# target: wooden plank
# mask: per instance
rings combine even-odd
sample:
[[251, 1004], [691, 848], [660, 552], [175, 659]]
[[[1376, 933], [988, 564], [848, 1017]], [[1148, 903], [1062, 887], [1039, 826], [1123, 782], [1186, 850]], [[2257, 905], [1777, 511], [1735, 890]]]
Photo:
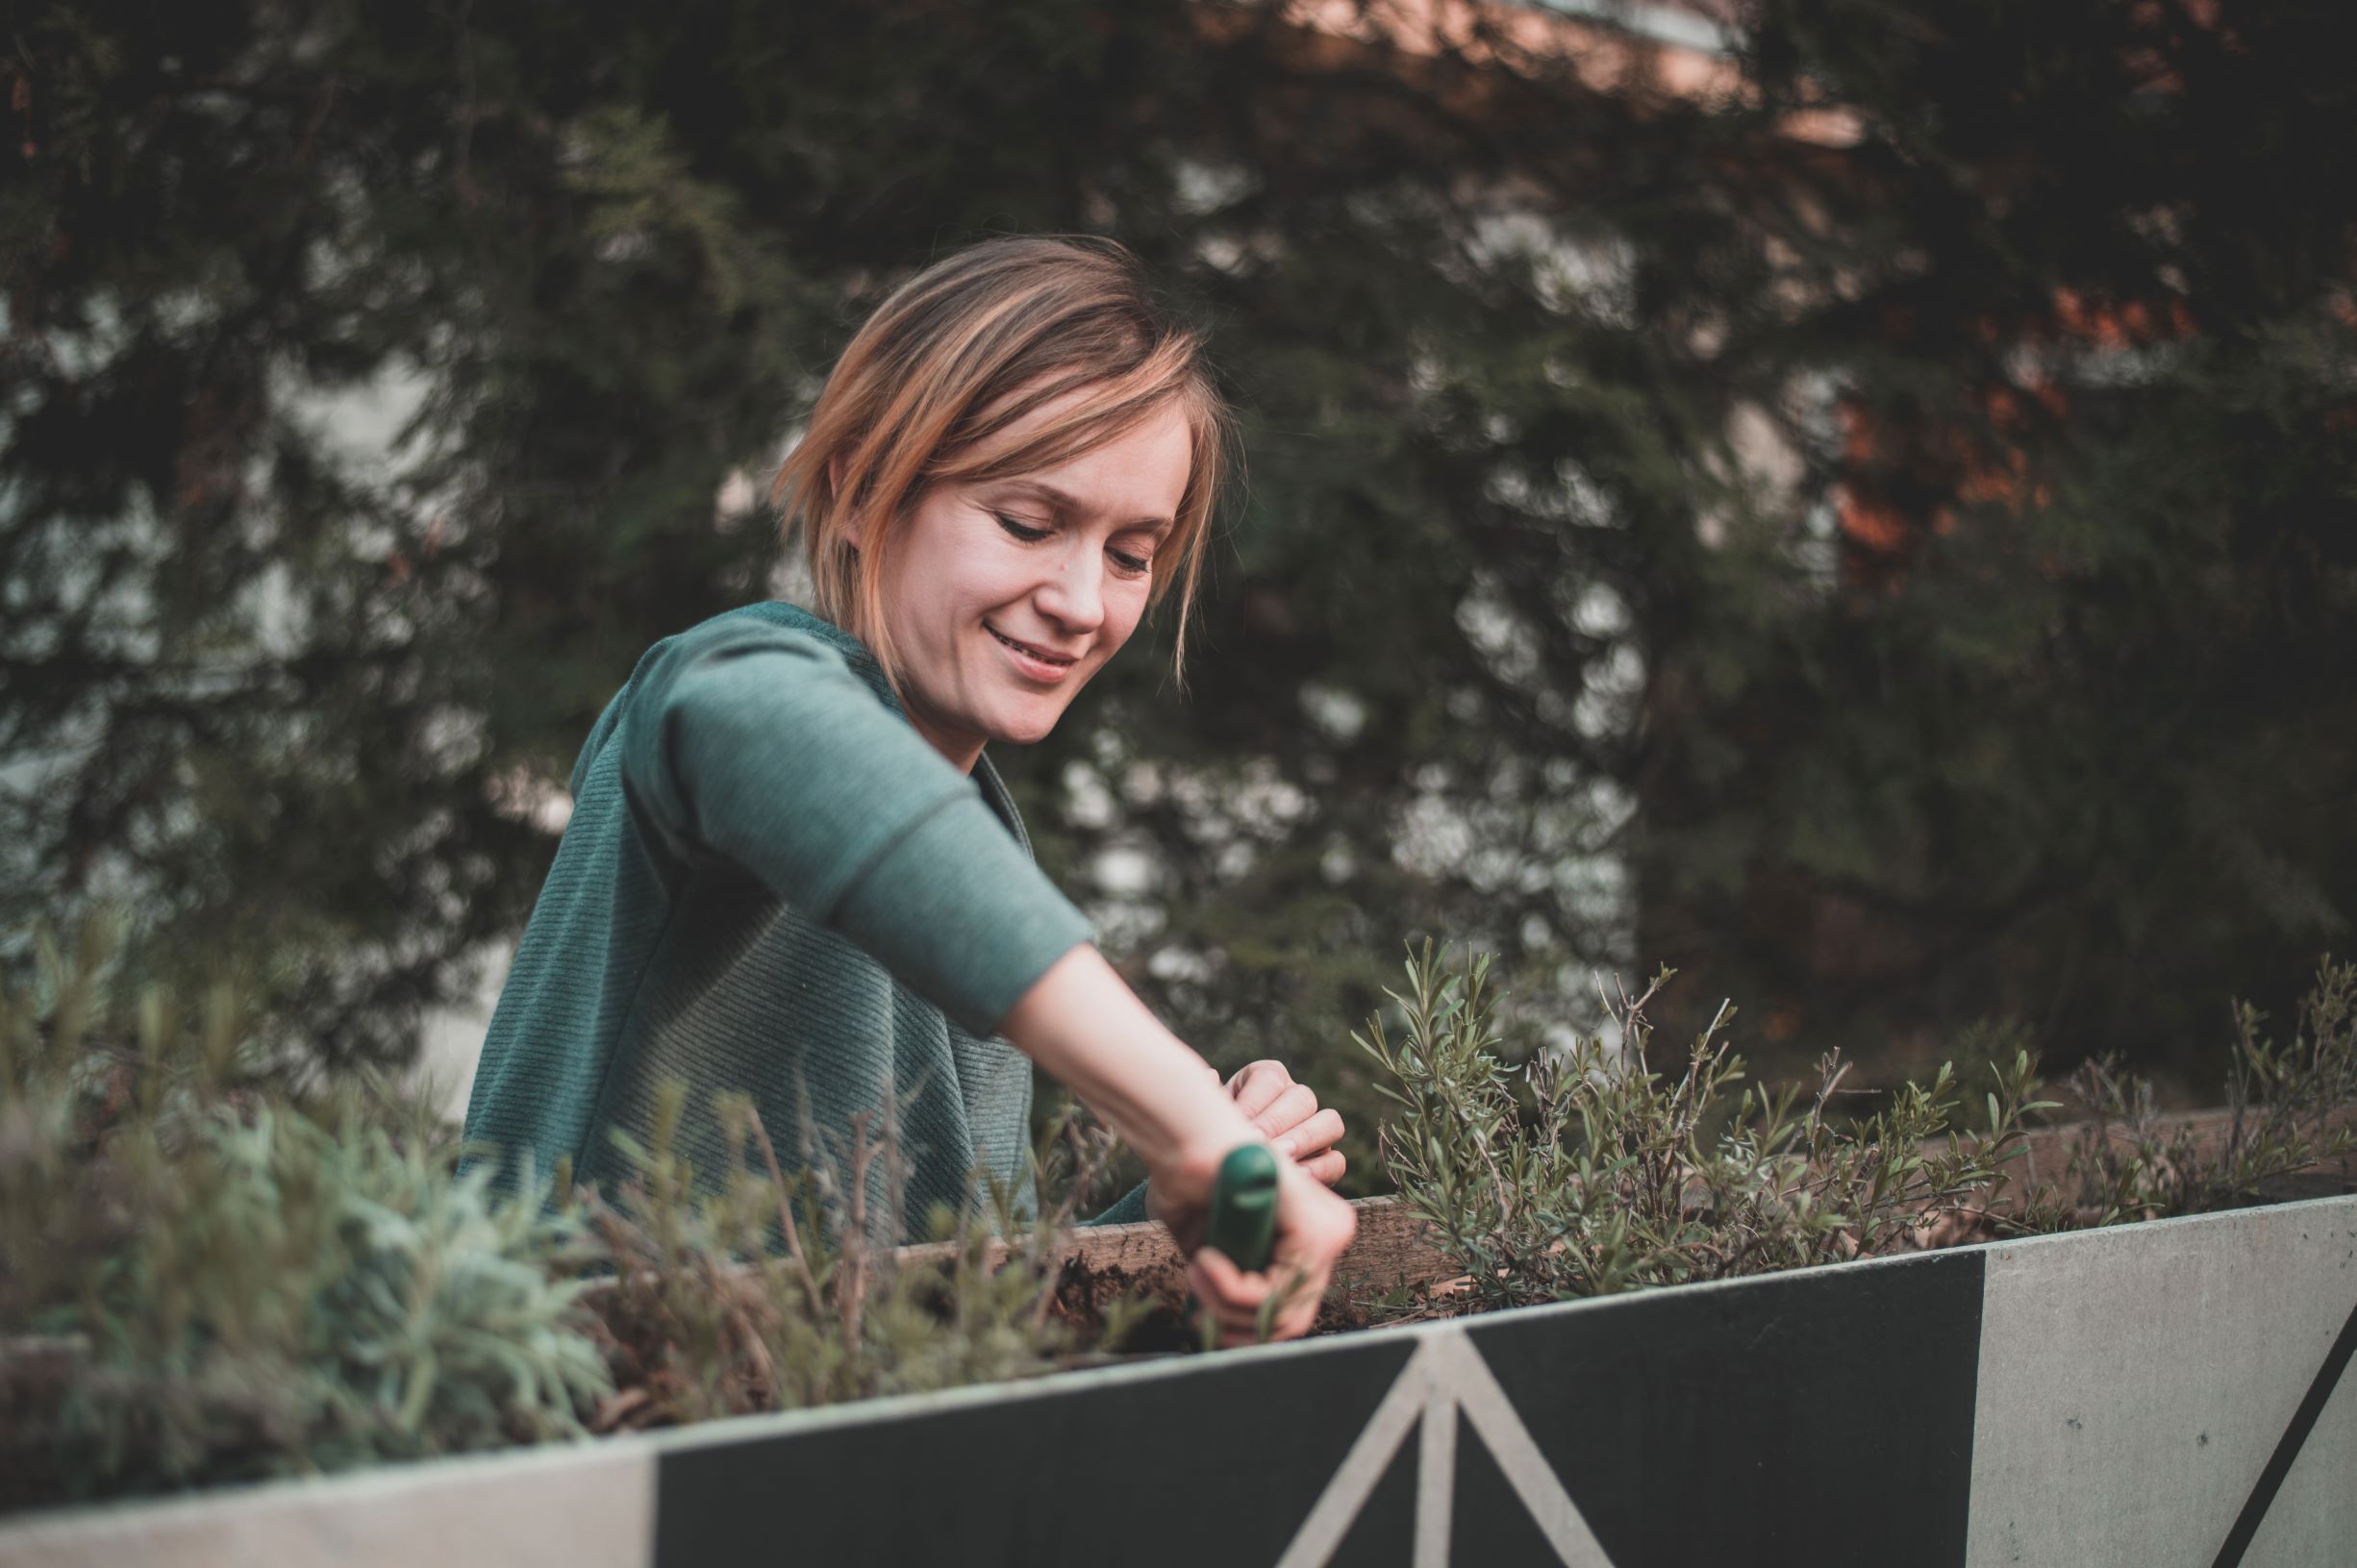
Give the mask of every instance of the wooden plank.
[[[1319, 1330], [1366, 1326], [1366, 1312], [1356, 1305], [1402, 1285], [1424, 1285], [1456, 1272], [1425, 1239], [1423, 1224], [1394, 1196], [1353, 1200], [1359, 1229], [1334, 1271], [1337, 1285], [1319, 1318]], [[1074, 1232], [1063, 1257], [1066, 1307], [1084, 1317], [1123, 1294], [1175, 1303], [1186, 1294], [1185, 1262], [1166, 1231], [1158, 1222], [1083, 1229]]]
[[[2067, 1168], [2072, 1150], [2094, 1131], [2094, 1122], [2079, 1122], [2033, 1130], [2026, 1139], [2022, 1160], [2017, 1165], [2014, 1184], [2018, 1188], [2061, 1176]], [[2182, 1133], [2191, 1134], [2192, 1145], [2204, 1159], [2223, 1154], [2232, 1132], [2233, 1112], [2219, 1108], [2157, 1117], [2149, 1134], [2165, 1147]], [[2313, 1164], [2304, 1175], [2357, 1180], [2357, 1154]], [[2124, 1151], [2134, 1148], [2136, 1136], [2132, 1131], [2115, 1122], [2106, 1131], [2110, 1146]], [[2335, 1129], [2357, 1126], [2357, 1107], [2344, 1108], [2330, 1120]]]

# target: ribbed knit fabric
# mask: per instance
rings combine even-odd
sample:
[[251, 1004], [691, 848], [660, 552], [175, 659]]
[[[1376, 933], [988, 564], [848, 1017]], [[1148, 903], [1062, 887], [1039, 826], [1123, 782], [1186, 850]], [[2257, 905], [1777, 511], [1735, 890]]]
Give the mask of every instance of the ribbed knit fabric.
[[[1086, 920], [1037, 869], [1012, 802], [987, 757], [963, 777], [909, 726], [870, 652], [846, 633], [794, 606], [765, 602], [725, 613], [653, 647], [599, 718], [571, 774], [574, 809], [489, 1027], [467, 1112], [466, 1136], [543, 1174], [569, 1156], [578, 1179], [610, 1187], [627, 1169], [609, 1130], [649, 1138], [659, 1086], [675, 1079], [689, 1091], [677, 1149], [707, 1178], [728, 1159], [709, 1101], [716, 1090], [747, 1093], [785, 1160], [795, 1161], [807, 1128], [840, 1148], [855, 1115], [896, 1097], [908, 1167], [903, 1229], [918, 1234], [935, 1204], [960, 1205], [975, 1168], [1026, 1191], [1031, 1066], [991, 1031], [1048, 966], [1092, 933]], [[1143, 1219], [1141, 1187], [1091, 1224]]]

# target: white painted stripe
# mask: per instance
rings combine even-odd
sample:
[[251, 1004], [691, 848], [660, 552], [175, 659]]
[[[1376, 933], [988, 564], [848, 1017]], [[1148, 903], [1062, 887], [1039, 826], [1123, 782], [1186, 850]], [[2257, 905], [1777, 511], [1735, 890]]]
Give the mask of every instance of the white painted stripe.
[[1459, 1421], [1452, 1402], [1428, 1399], [1420, 1422], [1420, 1444], [1415, 1525], [1413, 1568], [1449, 1568], [1456, 1479], [1456, 1442]]
[[[2357, 1198], [2344, 1198], [1998, 1245], [1987, 1250], [1967, 1564], [2209, 1568], [2357, 1301]], [[2271, 1556], [2255, 1550], [2245, 1561], [2346, 1562], [2356, 1534], [2357, 1442], [2345, 1403], [2337, 1396], [2269, 1512], [2258, 1543], [2295, 1543]], [[2332, 1541], [2339, 1556], [2309, 1554], [2307, 1544]]]
[[38, 1517], [0, 1532], [0, 1568], [650, 1568], [657, 1478], [653, 1452], [640, 1444], [624, 1449], [600, 1444], [458, 1465], [428, 1464], [171, 1503]]

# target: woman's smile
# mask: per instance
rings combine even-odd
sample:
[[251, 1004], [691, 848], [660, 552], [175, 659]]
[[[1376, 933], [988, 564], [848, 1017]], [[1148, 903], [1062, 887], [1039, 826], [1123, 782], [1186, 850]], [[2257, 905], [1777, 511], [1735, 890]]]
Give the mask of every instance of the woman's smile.
[[1044, 647], [1009, 636], [986, 620], [982, 625], [1001, 645], [1011, 651], [1012, 660], [1018, 671], [1031, 679], [1051, 684], [1060, 680], [1079, 661], [1079, 655], [1059, 655]]

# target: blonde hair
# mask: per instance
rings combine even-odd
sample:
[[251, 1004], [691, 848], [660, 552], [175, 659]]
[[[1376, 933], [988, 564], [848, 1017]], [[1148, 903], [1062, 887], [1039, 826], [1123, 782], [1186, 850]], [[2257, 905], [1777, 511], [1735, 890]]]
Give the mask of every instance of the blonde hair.
[[[770, 492], [790, 534], [799, 527], [815, 584], [815, 610], [866, 642], [897, 688], [898, 665], [881, 604], [886, 563], [918, 500], [936, 484], [994, 481], [1056, 465], [1111, 441], [1175, 403], [1185, 413], [1192, 436], [1192, 461], [1173, 527], [1153, 555], [1149, 610], [1179, 593], [1173, 671], [1183, 684], [1185, 644], [1211, 519], [1232, 460], [1235, 417], [1216, 388], [1201, 336], [1167, 313], [1153, 297], [1136, 257], [1111, 238], [1056, 236], [992, 238], [936, 261], [893, 291], [860, 328], [829, 375], [802, 439], [781, 467]], [[1059, 396], [1084, 389], [1092, 392], [1004, 452], [990, 449], [1008, 427]], [[851, 541], [853, 518], [865, 518], [865, 549]]]

